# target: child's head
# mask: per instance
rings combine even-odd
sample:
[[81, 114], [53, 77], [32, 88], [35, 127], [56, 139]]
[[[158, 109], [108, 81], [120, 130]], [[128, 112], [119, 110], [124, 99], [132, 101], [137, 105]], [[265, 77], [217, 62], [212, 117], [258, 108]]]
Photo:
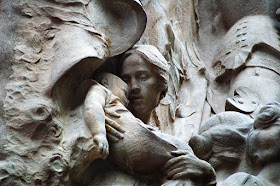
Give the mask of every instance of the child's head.
[[127, 106], [129, 101], [128, 101], [127, 97], [128, 93], [128, 86], [122, 79], [115, 75], [110, 73], [104, 72], [100, 73], [98, 73], [98, 74], [94, 76], [94, 79], [105, 87], [109, 89], [113, 94], [119, 97], [124, 106]]

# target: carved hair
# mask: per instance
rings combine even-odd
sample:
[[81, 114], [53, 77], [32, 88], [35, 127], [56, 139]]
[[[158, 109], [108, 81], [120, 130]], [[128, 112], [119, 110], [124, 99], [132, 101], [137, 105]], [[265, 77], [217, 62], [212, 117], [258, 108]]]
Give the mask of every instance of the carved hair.
[[162, 88], [163, 92], [162, 90], [163, 95], [165, 95], [167, 91], [168, 87], [169, 77], [169, 66], [166, 60], [157, 48], [151, 45], [135, 45], [134, 47], [129, 50], [122, 56], [121, 61], [122, 62], [130, 55], [135, 53], [140, 55], [145, 61], [150, 63], [153, 66], [152, 70], [160, 79], [159, 83]]

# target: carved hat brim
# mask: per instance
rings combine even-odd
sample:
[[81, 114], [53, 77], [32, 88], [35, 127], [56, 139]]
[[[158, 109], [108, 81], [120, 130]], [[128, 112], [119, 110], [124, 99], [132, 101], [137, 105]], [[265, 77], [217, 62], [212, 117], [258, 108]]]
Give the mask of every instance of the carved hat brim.
[[99, 0], [102, 4], [103, 8], [98, 10], [99, 11], [99, 16], [105, 16], [109, 14], [110, 18], [105, 21], [101, 19], [96, 20], [95, 12], [96, 12], [96, 7], [94, 8], [92, 20], [96, 23], [96, 28], [107, 36], [109, 40], [109, 45], [110, 57], [118, 55], [122, 53], [132, 47], [141, 37], [146, 27], [147, 17], [145, 12], [140, 1], [136, 0]]
[[108, 57], [112, 57], [121, 54], [133, 46], [140, 38], [145, 30], [147, 19], [146, 14], [140, 2], [135, 0], [90, 0], [86, 6], [86, 11], [82, 13], [77, 13], [73, 14], [71, 11], [65, 12], [58, 11], [50, 12], [51, 16], [59, 18], [65, 22], [60, 28], [60, 30], [56, 35], [53, 43], [55, 43], [53, 47], [55, 52], [54, 54], [51, 74], [51, 78], [47, 94], [51, 92], [54, 86], [59, 80], [66, 73], [77, 64], [86, 60], [89, 65], [82, 77], [90, 76], [96, 69], [100, 67]]
[[132, 47], [140, 38], [145, 30], [147, 21], [147, 17], [145, 12], [142, 6], [142, 3], [138, 0], [75, 0], [52, 0], [61, 4], [68, 4], [79, 3], [84, 5], [86, 13], [89, 20], [93, 23], [93, 27], [100, 32], [106, 35], [109, 39], [109, 43], [110, 57], [115, 56], [122, 53]]

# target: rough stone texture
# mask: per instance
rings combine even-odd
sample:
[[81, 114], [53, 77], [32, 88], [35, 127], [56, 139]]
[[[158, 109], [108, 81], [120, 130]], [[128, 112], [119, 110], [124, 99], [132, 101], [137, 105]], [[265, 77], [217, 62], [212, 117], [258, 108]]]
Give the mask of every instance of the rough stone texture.
[[160, 105], [154, 114], [154, 125], [158, 126], [162, 131], [172, 135], [174, 135], [188, 141], [192, 135], [197, 133], [200, 124], [204, 117], [208, 117], [210, 109], [207, 103], [205, 103], [207, 82], [205, 78], [204, 71], [205, 68], [197, 52], [197, 23], [194, 2], [190, 1], [182, 1], [178, 0], [174, 1], [156, 1], [143, 1], [143, 5], [147, 13], [148, 20], [146, 29], [139, 43], [144, 44], [150, 44], [158, 47], [170, 64], [170, 74], [171, 79], [169, 83], [169, 91], [165, 99], [162, 100]]
[[[196, 162], [209, 162], [216, 171], [218, 185], [245, 185], [255, 184], [262, 185], [279, 185], [279, 161], [280, 151], [277, 145], [279, 140], [279, 109], [280, 95], [280, 44], [279, 40], [280, 2], [276, 0], [237, 0], [233, 1], [223, 0], [141, 0], [120, 0], [114, 1], [101, 0], [1, 0], [0, 9], [0, 91], [0, 185], [49, 185], [140, 184], [147, 185], [163, 183], [167, 185], [182, 184], [200, 184], [184, 178], [176, 182], [157, 179], [156, 182], [148, 177], [140, 177], [126, 170], [120, 170], [107, 161], [95, 160], [101, 157], [92, 135], [85, 123], [81, 109], [89, 87], [81, 89], [82, 82], [90, 78], [96, 70], [112, 72], [119, 75], [121, 54], [135, 44], [154, 45], [169, 63], [169, 80], [167, 93], [152, 113], [148, 124], [159, 129], [163, 133], [190, 144], [196, 156], [206, 161], [198, 160], [192, 153], [191, 158], [187, 159], [188, 154], [173, 155], [183, 158], [182, 164], [187, 167]], [[202, 169], [201, 175], [210, 175], [210, 169]], [[170, 138], [159, 137], [159, 141], [165, 139], [170, 143]]]
[[[89, 164], [98, 157], [89, 133], [82, 122], [77, 106], [81, 104], [78, 98], [74, 102], [69, 101], [75, 94], [75, 90], [82, 80], [89, 77], [108, 57], [119, 54], [132, 46], [140, 37], [144, 31], [146, 19], [145, 14], [138, 1], [118, 1], [111, 3], [100, 1], [26, 1], [1, 1], [1, 22], [6, 23], [1, 25], [1, 135], [1, 185], [54, 185], [69, 184], [78, 177]], [[98, 24], [103, 15], [95, 22], [95, 10], [103, 14], [106, 12], [109, 21], [118, 21], [126, 26], [118, 25], [122, 28], [110, 29], [105, 27], [111, 23]], [[123, 37], [126, 41], [125, 45], [118, 46]], [[127, 13], [123, 12], [123, 8], [128, 9]], [[65, 81], [69, 82], [60, 87]], [[129, 21], [124, 18], [130, 16]]]

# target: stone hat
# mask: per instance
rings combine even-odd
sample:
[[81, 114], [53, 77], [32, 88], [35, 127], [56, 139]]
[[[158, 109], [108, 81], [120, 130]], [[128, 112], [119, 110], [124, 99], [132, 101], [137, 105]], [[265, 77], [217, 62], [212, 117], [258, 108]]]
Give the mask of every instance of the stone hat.
[[[46, 12], [48, 17], [53, 17], [62, 21], [62, 25], [59, 25], [59, 30], [55, 35], [53, 40], [54, 46], [53, 61], [51, 71], [51, 78], [48, 90], [49, 94], [56, 82], [74, 66], [81, 62], [87, 61], [86, 68], [83, 73], [84, 79], [89, 78], [92, 73], [103, 64], [108, 57], [112, 57], [121, 54], [133, 46], [140, 38], [145, 30], [147, 18], [141, 3], [137, 0], [69, 0], [53, 0], [63, 6], [39, 7]], [[72, 7], [75, 3], [81, 4], [85, 6]], [[68, 3], [68, 7], [64, 5]]]
[[[97, 2], [88, 5], [88, 10], [89, 17], [94, 23], [97, 30], [105, 34], [109, 38], [109, 43], [110, 57], [120, 54], [132, 47], [140, 38], [145, 30], [147, 19], [145, 11], [143, 10], [142, 3], [138, 0], [94, 0]], [[109, 19], [103, 20], [102, 17], [109, 17]], [[95, 5], [100, 2], [100, 7]]]

